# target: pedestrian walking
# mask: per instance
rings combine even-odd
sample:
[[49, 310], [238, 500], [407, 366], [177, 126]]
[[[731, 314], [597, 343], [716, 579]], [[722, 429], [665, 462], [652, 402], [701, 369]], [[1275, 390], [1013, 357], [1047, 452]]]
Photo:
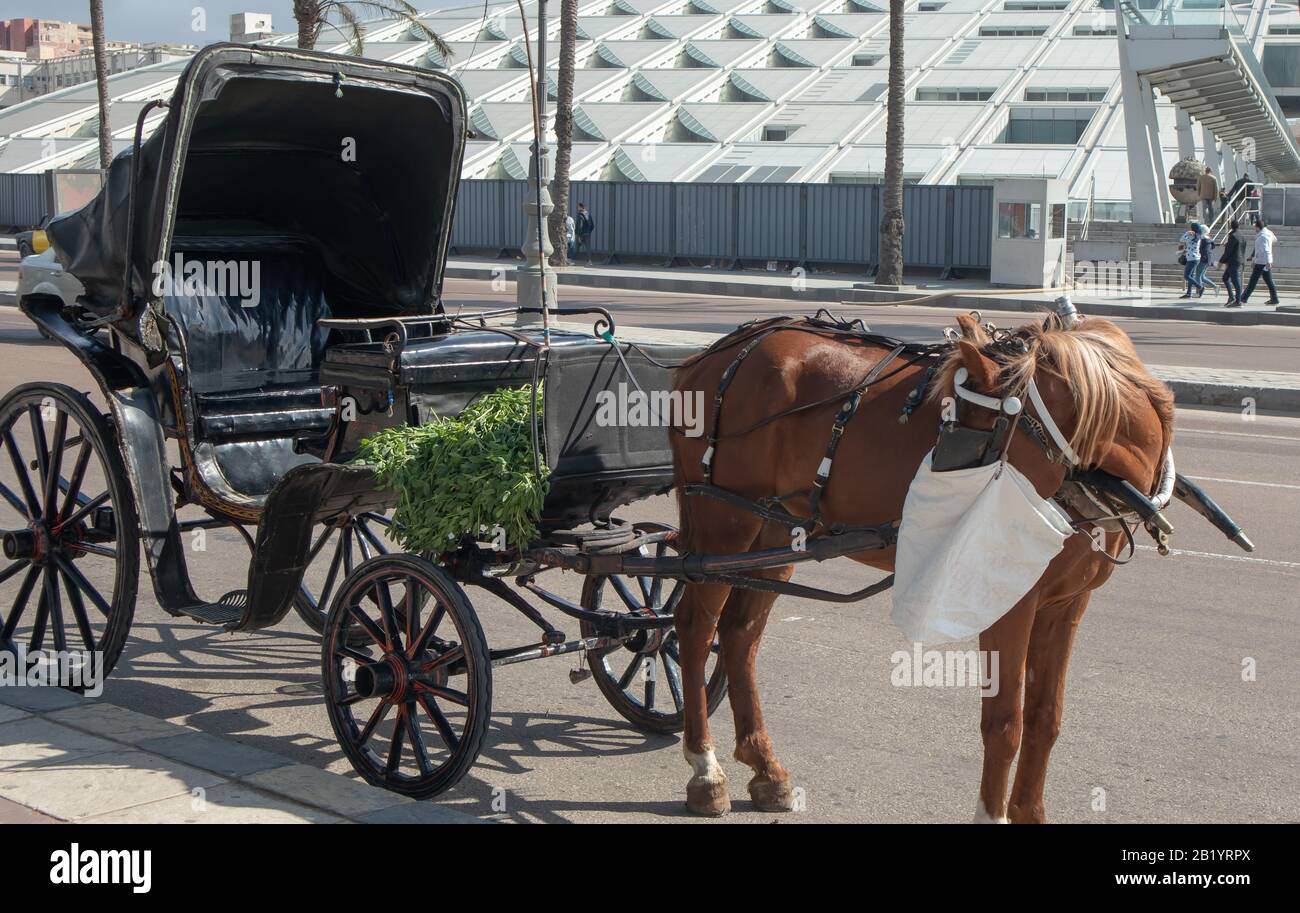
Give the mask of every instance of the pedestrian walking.
[[1242, 304], [1246, 303], [1253, 292], [1258, 281], [1262, 278], [1269, 289], [1270, 297], [1266, 304], [1274, 305], [1279, 304], [1280, 300], [1271, 273], [1274, 257], [1275, 236], [1260, 217], [1254, 219], [1255, 234], [1254, 251], [1250, 258], [1254, 262], [1250, 278], [1243, 295], [1239, 299]]
[[1241, 266], [1246, 255], [1245, 240], [1240, 236], [1238, 220], [1231, 220], [1229, 233], [1224, 241], [1224, 248], [1219, 262], [1223, 269], [1223, 283], [1228, 296], [1225, 306], [1231, 308], [1240, 307], [1242, 294], [1240, 275]]
[[1186, 284], [1186, 292], [1179, 297], [1185, 299], [1192, 297], [1193, 287], [1200, 288], [1196, 275], [1200, 257], [1200, 238], [1198, 223], [1192, 222], [1186, 232], [1181, 236], [1179, 248], [1182, 252], [1179, 257], [1179, 261], [1184, 265], [1184, 277]]
[[1197, 181], [1198, 196], [1201, 202], [1201, 216], [1207, 224], [1212, 223], [1219, 192], [1218, 182], [1214, 176], [1211, 168], [1207, 166], [1204, 174], [1200, 175]]
[[566, 251], [567, 259], [569, 263], [573, 263], [576, 257], [576, 243], [575, 222], [574, 218], [571, 214], [565, 216], [565, 229]]
[[587, 265], [592, 266], [592, 258], [591, 237], [594, 230], [594, 220], [585, 203], [579, 202], [576, 223], [576, 251], [580, 252], [585, 249], [587, 256]]
[[1205, 223], [1201, 223], [1198, 228], [1199, 240], [1199, 259], [1195, 274], [1196, 282], [1199, 287], [1197, 298], [1202, 297], [1206, 287], [1213, 291], [1218, 288], [1206, 274], [1212, 262], [1212, 253], [1215, 246], [1209, 235], [1208, 227]]

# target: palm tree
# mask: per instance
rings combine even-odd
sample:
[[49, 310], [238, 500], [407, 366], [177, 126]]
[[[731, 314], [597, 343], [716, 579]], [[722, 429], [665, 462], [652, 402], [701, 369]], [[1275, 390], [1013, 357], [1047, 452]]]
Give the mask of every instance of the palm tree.
[[365, 27], [360, 16], [405, 18], [420, 38], [432, 42], [444, 57], [449, 57], [451, 52], [444, 40], [419, 19], [419, 10], [405, 0], [312, 0], [293, 0], [293, 14], [298, 26], [298, 48], [310, 50], [314, 49], [322, 31], [327, 25], [347, 37], [350, 53], [357, 56], [363, 54]]
[[90, 0], [90, 9], [94, 66], [96, 77], [99, 117], [98, 130], [99, 160], [101, 169], [107, 169], [112, 161], [112, 142], [109, 115], [108, 80], [103, 0]]
[[561, 0], [561, 14], [560, 49], [555, 130], [557, 143], [552, 189], [553, 210], [549, 217], [548, 229], [554, 251], [550, 261], [553, 266], [564, 266], [567, 262], [567, 239], [565, 229], [569, 206], [570, 188], [569, 177], [573, 129], [572, 105], [573, 100], [578, 0]]
[[903, 278], [903, 238], [905, 229], [903, 209], [904, 102], [905, 94], [903, 0], [890, 0], [889, 61], [884, 179], [882, 187], [882, 209], [879, 244], [879, 266], [876, 282], [880, 284], [900, 285]]

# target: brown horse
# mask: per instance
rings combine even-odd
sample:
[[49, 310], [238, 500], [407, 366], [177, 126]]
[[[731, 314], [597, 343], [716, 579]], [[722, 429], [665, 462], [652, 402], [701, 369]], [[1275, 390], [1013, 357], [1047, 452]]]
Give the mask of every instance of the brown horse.
[[[1128, 337], [1109, 321], [1087, 317], [1068, 328], [1055, 316], [1017, 329], [1024, 350], [1009, 356], [972, 317], [961, 316], [961, 335], [935, 374], [927, 396], [905, 424], [898, 422], [908, 395], [922, 383], [922, 364], [887, 372], [868, 389], [838, 448], [820, 508], [826, 524], [883, 524], [900, 518], [909, 484], [936, 439], [942, 408], [951, 407], [954, 375], [962, 365], [970, 372], [965, 388], [993, 396], [1024, 395], [1027, 382], [1034, 379], [1048, 411], [1082, 463], [1108, 471], [1151, 493], [1172, 437], [1173, 397], [1144, 367]], [[996, 695], [982, 699], [981, 726], [985, 755], [976, 821], [1042, 822], [1046, 765], [1061, 722], [1067, 665], [1076, 628], [1093, 591], [1107, 580], [1114, 566], [1083, 524], [1027, 594], [979, 637], [980, 649], [999, 655]], [[781, 329], [760, 340], [734, 373], [719, 413], [719, 440], [712, 458], [714, 484], [753, 500], [807, 490], [822, 458], [840, 400], [889, 352], [877, 342]], [[731, 808], [726, 777], [713, 751], [705, 700], [705, 665], [716, 630], [729, 682], [736, 732], [735, 758], [754, 770], [748, 788], [754, 806], [763, 811], [788, 811], [794, 802], [791, 777], [778, 760], [762, 718], [755, 669], [757, 651], [775, 594], [707, 582], [688, 585], [676, 613], [685, 701], [684, 753], [693, 773], [687, 785], [687, 804], [696, 814], [721, 815]], [[702, 480], [706, 439], [673, 434], [683, 551], [694, 553], [730, 553], [791, 545], [789, 529], [715, 498], [683, 495], [682, 485]], [[745, 327], [678, 369], [674, 385], [680, 391], [703, 391], [709, 403], [738, 351], [769, 324]], [[1046, 499], [1058, 491], [1068, 470], [1024, 432], [1012, 435], [1007, 457]], [[995, 413], [963, 402], [958, 412], [962, 425], [990, 429]], [[893, 571], [894, 547], [852, 556], [867, 566]], [[809, 516], [809, 498], [799, 495], [784, 505], [797, 516]], [[1105, 533], [1105, 552], [1120, 554], [1122, 535]], [[800, 410], [764, 424], [769, 416], [822, 400], [827, 405]], [[765, 575], [787, 581], [793, 569], [788, 565]], [[1019, 752], [1019, 765], [1008, 797], [1009, 768]]]

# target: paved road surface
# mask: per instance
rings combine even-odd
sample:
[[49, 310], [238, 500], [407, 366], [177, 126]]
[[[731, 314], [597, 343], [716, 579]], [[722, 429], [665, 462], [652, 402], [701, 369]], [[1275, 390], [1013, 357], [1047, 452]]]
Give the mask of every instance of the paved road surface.
[[[1048, 816], [1064, 821], [1293, 821], [1300, 817], [1300, 666], [1300, 419], [1262, 416], [1249, 423], [1234, 413], [1180, 410], [1177, 451], [1180, 470], [1197, 477], [1252, 534], [1260, 550], [1245, 557], [1187, 509], [1172, 508], [1177, 554], [1162, 559], [1147, 547], [1094, 598], [1081, 629], [1071, 669], [1065, 723], [1049, 775]], [[890, 622], [887, 594], [870, 603], [842, 606], [785, 598], [777, 603], [760, 658], [760, 679], [769, 725], [782, 759], [806, 791], [807, 810], [788, 821], [965, 821], [973, 813], [981, 760], [977, 693], [971, 689], [897, 688], [890, 685], [890, 655], [906, 645]], [[489, 814], [495, 789], [506, 798], [507, 818], [521, 821], [659, 821], [682, 817], [686, 770], [676, 738], [643, 736], [624, 727], [591, 683], [569, 684], [565, 657], [499, 669], [492, 727], [481, 763], [443, 800], [472, 813]], [[321, 704], [317, 639], [294, 617], [271, 632], [232, 634], [166, 616], [153, 603], [145, 574], [130, 644], [104, 695], [108, 700], [334, 770], [347, 771]], [[1161, 323], [1137, 327], [1145, 354], [1166, 364], [1193, 363], [1165, 353], [1179, 351], [1207, 363], [1279, 368], [1300, 337], [1277, 328], [1237, 330]], [[87, 390], [92, 384], [70, 355], [41, 339], [12, 311], [0, 314], [0, 390], [33, 379], [61, 380]], [[604, 294], [625, 321], [718, 329], [772, 308], [771, 304]], [[241, 583], [247, 553], [233, 533], [217, 531], [190, 563], [198, 592], [212, 598]], [[730, 711], [725, 704], [714, 717], [715, 735], [733, 784], [734, 821], [767, 821], [742, 798], [747, 771], [731, 759]], [[491, 644], [528, 642], [534, 632], [496, 600], [475, 595]], [[838, 561], [800, 571], [796, 579], [844, 590], [858, 588], [869, 571]], [[892, 332], [931, 332], [943, 321], [940, 313], [882, 312], [872, 324]], [[662, 498], [635, 508], [636, 518], [673, 520], [673, 504]], [[452, 283], [450, 298], [471, 303], [485, 298], [471, 283]], [[568, 574], [558, 590], [575, 599], [581, 581]], [[0, 584], [0, 607], [11, 603], [16, 581]], [[1258, 671], [1256, 681], [1243, 682], [1242, 663], [1249, 657]], [[1093, 810], [1097, 788], [1105, 789], [1105, 812]]]

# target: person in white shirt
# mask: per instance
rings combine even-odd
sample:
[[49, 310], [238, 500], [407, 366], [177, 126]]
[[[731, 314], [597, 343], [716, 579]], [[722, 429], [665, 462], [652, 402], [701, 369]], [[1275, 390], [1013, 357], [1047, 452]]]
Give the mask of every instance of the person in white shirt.
[[567, 259], [571, 264], [575, 258], [575, 221], [572, 215], [568, 215], [565, 219], [565, 231]]
[[1256, 231], [1254, 252], [1250, 258], [1254, 263], [1249, 281], [1244, 292], [1240, 298], [1241, 303], [1246, 303], [1261, 277], [1269, 289], [1270, 297], [1266, 304], [1277, 305], [1280, 301], [1271, 273], [1271, 267], [1274, 261], [1273, 249], [1277, 238], [1260, 218], [1256, 217], [1253, 222]]
[[1197, 222], [1191, 222], [1187, 231], [1180, 238], [1179, 248], [1182, 252], [1184, 263], [1184, 276], [1186, 283], [1186, 291], [1180, 298], [1191, 298], [1194, 285], [1198, 292], [1204, 290], [1197, 278], [1197, 270], [1200, 258], [1200, 236]]

